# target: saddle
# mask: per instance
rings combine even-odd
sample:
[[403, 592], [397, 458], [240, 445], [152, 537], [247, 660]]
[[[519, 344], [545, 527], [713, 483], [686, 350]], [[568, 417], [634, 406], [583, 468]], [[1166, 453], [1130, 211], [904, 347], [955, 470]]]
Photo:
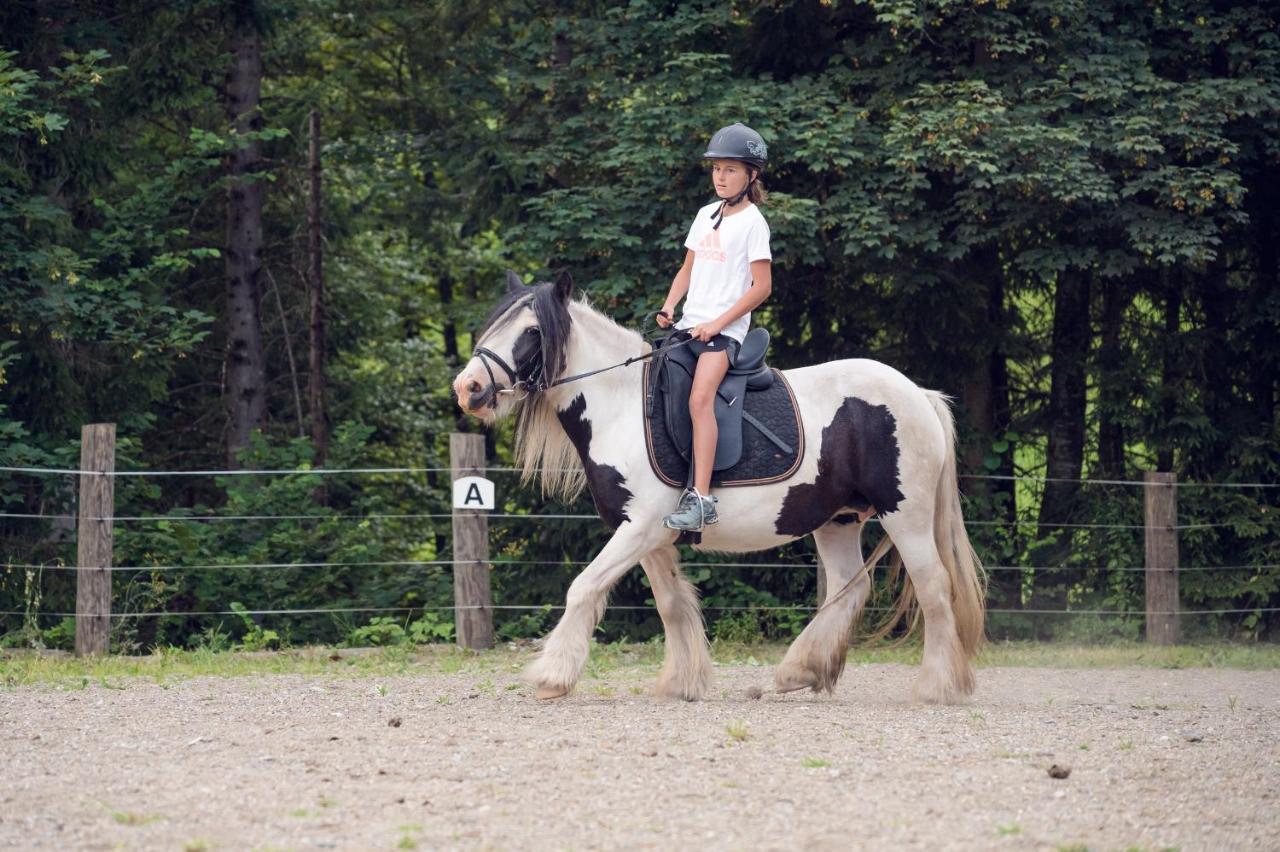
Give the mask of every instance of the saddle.
[[[745, 337], [735, 362], [718, 388], [714, 409], [719, 433], [713, 467], [712, 485], [719, 487], [758, 485], [785, 480], [797, 471], [804, 454], [803, 426], [793, 392], [782, 373], [767, 366], [765, 360], [770, 338], [766, 328], [754, 328]], [[660, 479], [673, 487], [688, 487], [693, 483], [692, 428], [688, 402], [698, 357], [686, 347], [669, 348], [670, 334], [645, 369], [645, 435], [651, 466]]]

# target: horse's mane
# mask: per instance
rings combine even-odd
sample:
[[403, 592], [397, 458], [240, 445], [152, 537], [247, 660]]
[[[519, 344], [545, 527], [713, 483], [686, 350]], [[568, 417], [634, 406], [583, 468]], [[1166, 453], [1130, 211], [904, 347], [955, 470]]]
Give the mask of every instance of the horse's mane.
[[[515, 443], [516, 456], [522, 469], [522, 482], [527, 483], [536, 477], [540, 480], [543, 493], [571, 503], [586, 485], [585, 475], [580, 458], [558, 419], [556, 409], [546, 392], [533, 395], [519, 404], [516, 412]], [[552, 383], [563, 374], [572, 322], [568, 305], [558, 298], [554, 284], [542, 283], [532, 287], [531, 306], [541, 333], [542, 360], [546, 383]]]
[[[518, 404], [516, 413], [515, 440], [516, 456], [522, 470], [522, 482], [527, 483], [535, 478], [540, 480], [542, 492], [566, 502], [576, 499], [586, 485], [586, 478], [580, 457], [559, 420], [551, 394], [545, 392], [532, 395]], [[553, 284], [540, 284], [533, 288], [532, 307], [541, 333], [543, 362], [548, 383], [557, 380], [565, 371], [573, 321], [569, 306], [557, 296]], [[635, 333], [617, 325], [613, 320], [593, 309], [585, 296], [578, 296], [572, 304], [582, 309], [581, 318], [592, 323], [599, 322], [606, 331], [630, 335]]]

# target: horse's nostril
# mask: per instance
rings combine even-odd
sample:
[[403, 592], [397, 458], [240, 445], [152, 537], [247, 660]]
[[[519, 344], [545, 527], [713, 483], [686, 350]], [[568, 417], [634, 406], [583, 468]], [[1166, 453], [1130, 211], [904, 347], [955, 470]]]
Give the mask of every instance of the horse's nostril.
[[471, 380], [468, 385], [469, 392], [473, 393], [478, 393], [481, 391], [482, 387], [478, 381]]

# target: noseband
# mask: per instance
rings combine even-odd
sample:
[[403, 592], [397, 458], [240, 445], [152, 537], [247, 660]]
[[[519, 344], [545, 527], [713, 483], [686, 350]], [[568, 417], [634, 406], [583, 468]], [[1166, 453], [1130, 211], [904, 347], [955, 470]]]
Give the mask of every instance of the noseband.
[[[479, 358], [486, 369], [490, 382], [484, 393], [488, 398], [486, 405], [491, 408], [496, 408], [498, 394], [524, 391], [523, 399], [532, 394], [546, 389], [545, 371], [540, 352], [520, 363], [514, 369], [499, 355], [486, 347], [476, 347], [473, 351], [473, 357]], [[500, 389], [490, 362], [496, 363], [506, 374], [507, 379], [511, 384], [510, 388]]]

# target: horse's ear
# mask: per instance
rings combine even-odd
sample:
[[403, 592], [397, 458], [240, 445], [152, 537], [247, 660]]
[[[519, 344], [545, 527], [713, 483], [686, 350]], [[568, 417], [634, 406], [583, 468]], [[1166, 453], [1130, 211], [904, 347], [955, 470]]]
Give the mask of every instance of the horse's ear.
[[573, 281], [570, 273], [566, 270], [562, 270], [557, 276], [555, 282], [555, 292], [558, 299], [562, 302], [567, 302], [572, 294], [573, 288]]
[[524, 289], [524, 284], [519, 275], [510, 268], [507, 272], [507, 289], [508, 293], [516, 292]]

